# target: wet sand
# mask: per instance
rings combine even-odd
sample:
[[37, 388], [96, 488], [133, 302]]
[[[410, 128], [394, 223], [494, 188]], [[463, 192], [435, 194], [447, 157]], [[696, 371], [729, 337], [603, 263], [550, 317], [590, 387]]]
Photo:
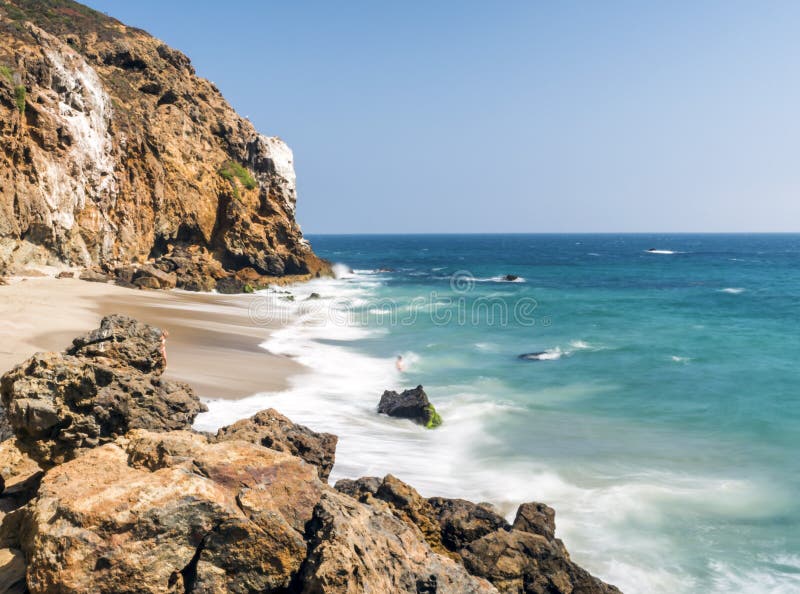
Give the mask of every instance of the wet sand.
[[254, 296], [201, 294], [179, 291], [145, 291], [77, 280], [43, 277], [11, 280], [11, 284], [0, 287], [0, 375], [37, 351], [60, 351], [68, 346], [73, 338], [98, 326], [101, 318], [110, 313], [124, 314], [168, 330], [167, 352], [168, 362], [166, 377], [191, 384], [201, 397], [235, 399], [266, 391], [278, 391], [287, 388], [287, 378], [306, 369], [289, 358], [274, 355], [259, 347], [275, 327], [252, 322], [247, 310]]

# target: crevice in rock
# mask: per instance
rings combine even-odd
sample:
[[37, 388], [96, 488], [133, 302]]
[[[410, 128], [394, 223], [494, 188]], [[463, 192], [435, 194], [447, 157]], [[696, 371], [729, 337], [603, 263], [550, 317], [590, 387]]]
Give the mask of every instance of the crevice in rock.
[[194, 591], [198, 577], [197, 568], [199, 562], [203, 551], [206, 547], [211, 536], [220, 527], [217, 525], [210, 531], [205, 534], [196, 548], [195, 553], [185, 567], [172, 575], [169, 586], [174, 585], [178, 573], [182, 576], [183, 580], [185, 594], [190, 594]]

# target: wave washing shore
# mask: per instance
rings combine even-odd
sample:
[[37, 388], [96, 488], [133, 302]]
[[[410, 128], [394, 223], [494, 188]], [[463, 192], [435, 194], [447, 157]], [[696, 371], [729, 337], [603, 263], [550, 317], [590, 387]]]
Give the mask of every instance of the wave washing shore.
[[[798, 254], [798, 237], [607, 237], [573, 236], [314, 238], [321, 255], [355, 266], [354, 273], [289, 288], [290, 294], [252, 296], [251, 313], [257, 322], [277, 318], [289, 323], [271, 334], [261, 347], [307, 366], [312, 372], [290, 378], [290, 388], [235, 401], [212, 401], [195, 426], [211, 430], [271, 405], [296, 421], [341, 437], [332, 479], [392, 473], [417, 487], [421, 493], [490, 501], [509, 514], [524, 500], [543, 500], [558, 510], [558, 530], [576, 561], [626, 592], [796, 592], [800, 586], [800, 548], [798, 544], [797, 463], [790, 449], [799, 411], [790, 391], [797, 332], [786, 332], [799, 285], [775, 274]], [[374, 414], [382, 390], [410, 387], [422, 383], [445, 421], [435, 432]], [[534, 324], [438, 323], [437, 319], [463, 295], [469, 308], [481, 297], [512, 305], [525, 297], [535, 299]], [[667, 245], [676, 253], [655, 258], [646, 251], [653, 245]], [[518, 354], [545, 352], [539, 361], [519, 361]], [[394, 356], [402, 354], [407, 367], [403, 374], [394, 368]], [[514, 274], [525, 281], [505, 282], [504, 274]], [[414, 324], [402, 321], [416, 311]]]

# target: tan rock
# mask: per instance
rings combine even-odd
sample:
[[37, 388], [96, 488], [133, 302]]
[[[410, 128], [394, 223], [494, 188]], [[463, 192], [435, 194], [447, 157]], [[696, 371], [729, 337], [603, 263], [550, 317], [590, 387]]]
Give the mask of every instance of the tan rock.
[[232, 441], [208, 445], [205, 437], [186, 432], [163, 434], [135, 431], [118, 443], [103, 445], [49, 471], [41, 483], [38, 496], [24, 511], [21, 548], [29, 559], [28, 582], [32, 594], [48, 592], [184, 592], [264, 592], [287, 587], [307, 553], [301, 530], [310, 517], [323, 488], [314, 468], [295, 457], [246, 442]]
[[272, 408], [259, 412], [250, 418], [239, 421], [229, 426], [221, 428], [215, 437], [219, 441], [237, 439], [259, 444], [272, 449], [291, 453], [318, 467], [321, 480], [327, 480], [335, 461], [335, 451], [338, 440], [337, 436], [327, 433], [318, 433], [302, 425], [294, 423], [286, 417]]
[[309, 536], [309, 554], [301, 576], [303, 594], [402, 593], [461, 594], [497, 592], [495, 588], [484, 580], [469, 575], [464, 568], [449, 558], [434, 553], [421, 537], [419, 531], [385, 511], [380, 511], [359, 502], [344, 494], [325, 491], [316, 509]]

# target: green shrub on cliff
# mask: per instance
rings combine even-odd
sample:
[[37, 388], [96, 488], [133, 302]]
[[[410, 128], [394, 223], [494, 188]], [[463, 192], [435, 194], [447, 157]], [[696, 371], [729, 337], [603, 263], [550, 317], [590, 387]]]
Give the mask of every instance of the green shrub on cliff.
[[246, 189], [252, 189], [256, 188], [258, 184], [249, 171], [241, 165], [233, 161], [228, 161], [219, 171], [220, 176], [224, 179], [234, 184], [234, 180], [238, 180]]
[[0, 65], [0, 76], [1, 76], [8, 80], [8, 82], [13, 84], [13, 74], [12, 70], [8, 67], [6, 66]]
[[24, 114], [25, 110], [26, 98], [26, 89], [24, 85], [20, 85], [15, 87], [15, 94], [16, 104], [20, 114]]

